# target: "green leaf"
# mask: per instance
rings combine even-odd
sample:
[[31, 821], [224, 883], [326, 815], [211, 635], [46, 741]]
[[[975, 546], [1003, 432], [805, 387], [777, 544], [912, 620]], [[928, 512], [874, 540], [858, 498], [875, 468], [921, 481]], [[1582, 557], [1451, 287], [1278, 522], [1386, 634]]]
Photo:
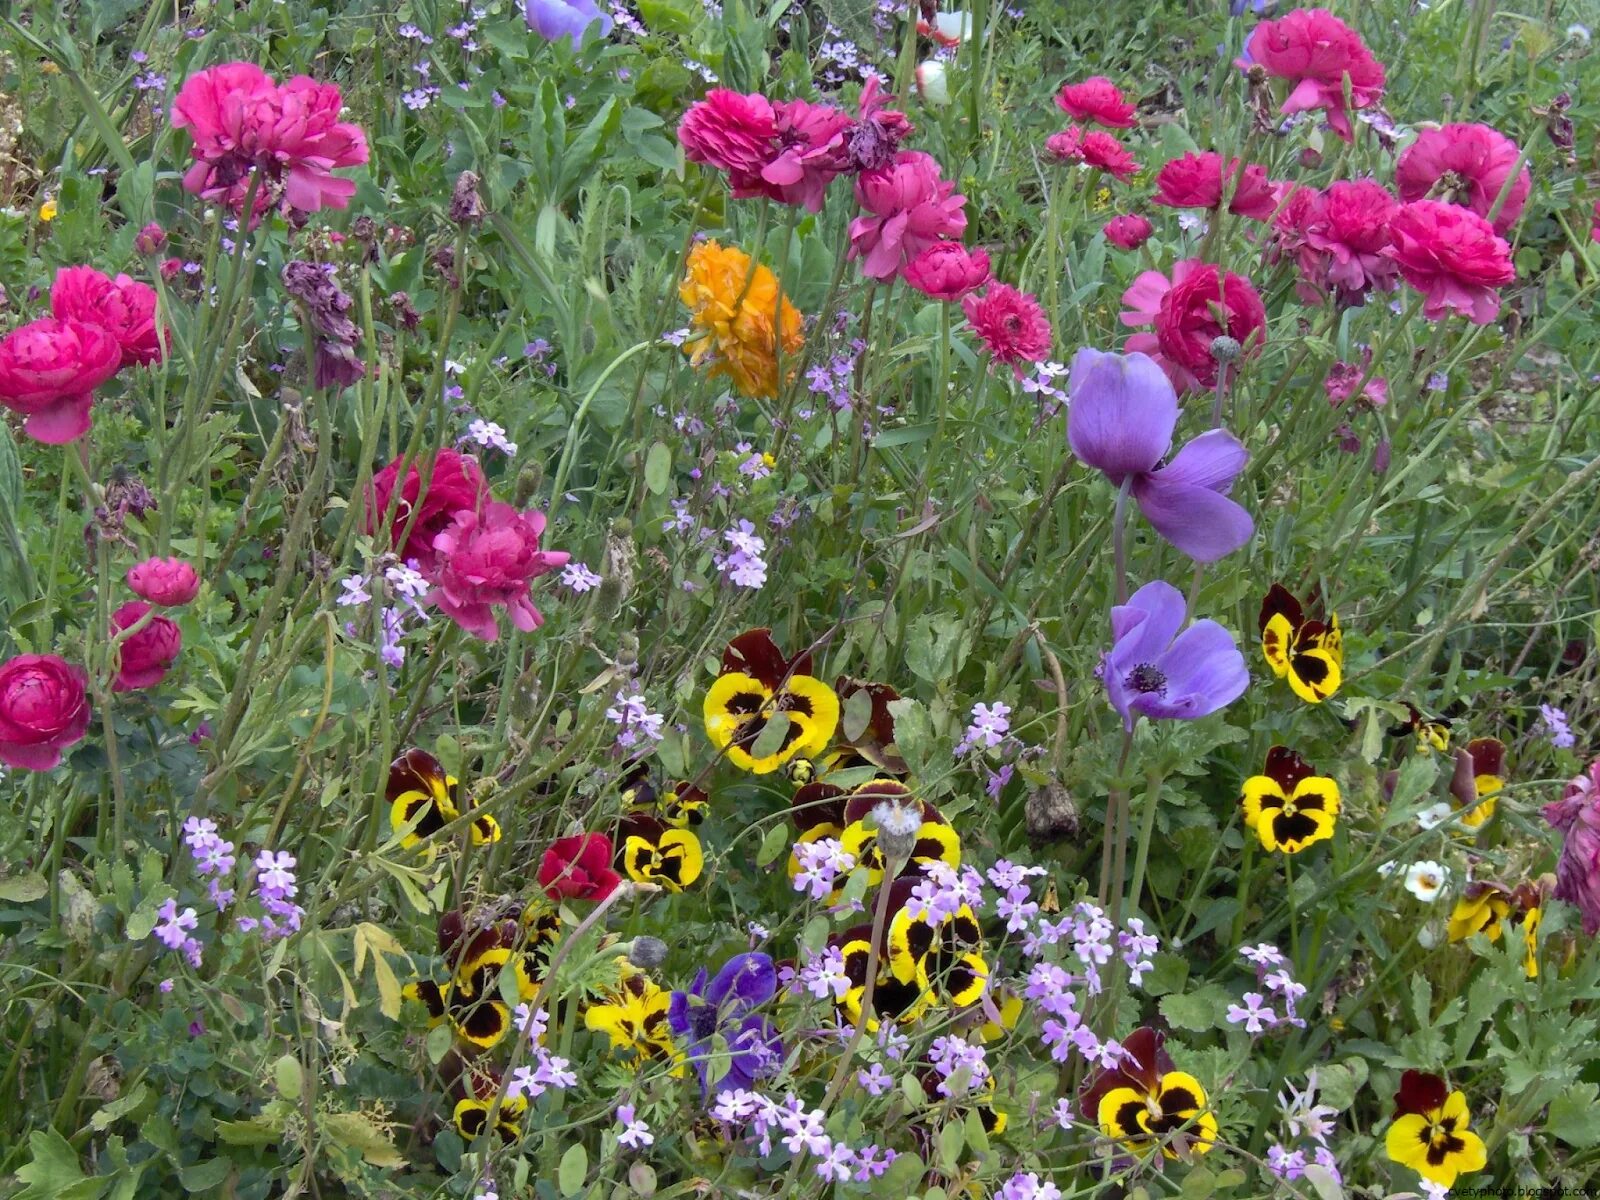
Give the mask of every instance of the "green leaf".
[[861, 688], [850, 694], [843, 705], [841, 727], [845, 740], [853, 742], [861, 738], [870, 723], [872, 711], [872, 696], [866, 688]]
[[273, 1079], [278, 1094], [289, 1100], [299, 1100], [303, 1090], [303, 1076], [300, 1063], [293, 1055], [285, 1054], [276, 1060], [273, 1065]]
[[149, 1090], [144, 1084], [140, 1083], [94, 1113], [89, 1122], [90, 1127], [96, 1131], [104, 1131], [116, 1120], [138, 1108], [149, 1095]]
[[637, 7], [640, 16], [647, 28], [653, 32], [663, 32], [682, 35], [693, 32], [696, 13], [685, 5], [674, 0], [638, 0]]
[[386, 1130], [364, 1114], [357, 1112], [332, 1113], [323, 1119], [322, 1129], [338, 1144], [358, 1151], [367, 1163], [380, 1167], [405, 1167], [406, 1161], [395, 1148]]
[[1189, 965], [1187, 959], [1180, 955], [1161, 952], [1152, 959], [1153, 969], [1142, 984], [1142, 990], [1152, 996], [1163, 996], [1180, 991], [1189, 977]]
[[766, 867], [775, 861], [790, 845], [790, 830], [787, 823], [779, 823], [771, 827], [763, 837], [757, 856], [756, 863], [757, 867]]
[[17, 1170], [17, 1178], [27, 1185], [13, 1200], [89, 1200], [100, 1195], [111, 1180], [86, 1178], [77, 1153], [61, 1134], [51, 1128], [29, 1134], [31, 1161]]
[[0, 880], [0, 900], [12, 903], [29, 903], [43, 898], [48, 892], [48, 883], [41, 874], [35, 873], [8, 877]]
[[770, 717], [750, 748], [749, 754], [756, 759], [763, 759], [777, 754], [783, 746], [792, 724], [790, 717], [785, 712], [775, 712]]
[[233, 1169], [233, 1162], [229, 1159], [220, 1157], [206, 1160], [181, 1169], [179, 1173], [179, 1179], [185, 1190], [192, 1193], [208, 1191], [221, 1185], [229, 1176]]
[[670, 449], [662, 442], [658, 440], [651, 445], [645, 459], [644, 475], [646, 488], [654, 495], [660, 495], [665, 492], [670, 481], [672, 458]]
[[1204, 1032], [1225, 1026], [1225, 1014], [1228, 1006], [1234, 1002], [1231, 994], [1218, 984], [1213, 983], [1187, 994], [1166, 996], [1160, 1002], [1160, 1010], [1172, 1026], [1191, 1032]]
[[283, 1137], [282, 1124], [262, 1116], [258, 1116], [247, 1120], [217, 1123], [214, 1127], [220, 1141], [229, 1145], [260, 1147], [275, 1144]]
[[1600, 1085], [1590, 1082], [1578, 1082], [1570, 1085], [1550, 1103], [1545, 1127], [1545, 1131], [1576, 1149], [1587, 1149], [1600, 1144]]
[[1320, 1200], [1344, 1200], [1344, 1193], [1341, 1184], [1326, 1167], [1314, 1163], [1304, 1166], [1304, 1178], [1311, 1184]]
[[939, 1161], [941, 1168], [947, 1172], [953, 1172], [958, 1163], [965, 1144], [965, 1130], [959, 1121], [949, 1121], [941, 1129], [938, 1137]]
[[576, 1142], [563, 1153], [558, 1166], [557, 1181], [562, 1196], [574, 1196], [583, 1189], [588, 1168], [587, 1154], [582, 1142]]

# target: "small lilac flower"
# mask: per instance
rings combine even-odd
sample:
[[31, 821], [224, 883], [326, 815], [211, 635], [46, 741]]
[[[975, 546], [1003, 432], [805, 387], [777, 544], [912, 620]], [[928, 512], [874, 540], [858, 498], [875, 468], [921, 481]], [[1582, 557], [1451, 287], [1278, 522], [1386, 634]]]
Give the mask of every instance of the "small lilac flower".
[[615, 704], [605, 710], [605, 716], [620, 727], [616, 740], [617, 746], [629, 750], [642, 740], [656, 742], [663, 740], [664, 716], [650, 711], [645, 697], [640, 693], [629, 695], [620, 689], [615, 696]]
[[175, 984], [175, 980], [170, 977], [162, 980], [158, 986], [160, 991], [164, 994], [169, 994], [173, 991]]
[[1576, 743], [1576, 739], [1570, 729], [1567, 716], [1563, 710], [1552, 705], [1542, 703], [1539, 707], [1540, 715], [1540, 729], [1548, 738], [1553, 748], [1560, 749], [1571, 749]]
[[997, 700], [992, 706], [980, 702], [973, 706], [969, 723], [963, 739], [955, 748], [955, 753], [959, 755], [976, 746], [994, 748], [1003, 744], [1009, 732], [1009, 716], [1012, 711], [1011, 707]]
[[1114, 486], [1130, 485], [1133, 498], [1157, 532], [1184, 554], [1200, 563], [1212, 563], [1244, 545], [1254, 532], [1250, 513], [1226, 495], [1248, 461], [1248, 452], [1231, 433], [1218, 428], [1199, 435], [1167, 460], [1180, 408], [1172, 383], [1154, 360], [1143, 354], [1120, 355], [1084, 348], [1074, 357], [1069, 382], [1068, 440], [1074, 454], [1086, 465], [1102, 471]]
[[1230, 1005], [1227, 1010], [1226, 1017], [1231, 1024], [1243, 1024], [1248, 1033], [1258, 1034], [1275, 1022], [1275, 1015], [1271, 1007], [1264, 1007], [1265, 997], [1262, 993], [1251, 991], [1243, 994], [1244, 1005]]
[[620, 1145], [633, 1149], [642, 1149], [652, 1144], [655, 1139], [649, 1127], [644, 1121], [636, 1119], [635, 1105], [621, 1105], [616, 1110], [616, 1122], [623, 1127], [622, 1132], [618, 1134], [618, 1141]]
[[858, 1084], [872, 1096], [882, 1095], [893, 1087], [893, 1077], [888, 1074], [880, 1064], [872, 1063], [868, 1069], [858, 1071], [856, 1077]]
[[1240, 947], [1239, 954], [1258, 967], [1270, 968], [1282, 965], [1287, 961], [1277, 947], [1267, 943], [1261, 943], [1256, 945]]
[[1112, 608], [1111, 621], [1114, 644], [1101, 661], [1100, 672], [1112, 706], [1123, 716], [1125, 728], [1131, 731], [1140, 715], [1155, 719], [1195, 719], [1220, 710], [1242, 695], [1249, 683], [1249, 671], [1231, 634], [1215, 621], [1201, 619], [1179, 633], [1186, 611], [1184, 596], [1168, 582], [1154, 581], [1139, 589], [1126, 604]]
[[181, 949], [188, 937], [188, 933], [196, 928], [198, 923], [197, 912], [190, 906], [179, 912], [174, 899], [168, 899], [158, 910], [158, 921], [151, 934], [164, 945], [173, 950]]
[[480, 418], [470, 422], [462, 441], [469, 441], [483, 447], [495, 449], [509, 457], [514, 457], [517, 452], [517, 444], [506, 439], [506, 430], [497, 423], [484, 420]]
[[601, 576], [593, 571], [584, 563], [573, 560], [563, 568], [559, 581], [575, 593], [581, 594], [598, 587], [603, 581]]

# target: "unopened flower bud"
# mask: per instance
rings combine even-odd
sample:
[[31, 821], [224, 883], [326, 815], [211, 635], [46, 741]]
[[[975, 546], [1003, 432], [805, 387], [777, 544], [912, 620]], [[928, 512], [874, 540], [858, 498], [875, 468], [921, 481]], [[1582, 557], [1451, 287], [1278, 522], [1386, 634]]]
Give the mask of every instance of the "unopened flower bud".
[[420, 315], [413, 306], [408, 293], [404, 291], [396, 291], [387, 298], [388, 305], [393, 310], [396, 322], [405, 330], [415, 330], [420, 323]]
[[638, 665], [640, 644], [637, 635], [632, 633], [624, 633], [619, 636], [615, 660], [618, 667], [630, 672]]
[[617, 576], [605, 575], [595, 593], [595, 613], [603, 622], [615, 619], [620, 613], [624, 598], [623, 583]]
[[1226, 365], [1237, 361], [1241, 352], [1241, 346], [1237, 339], [1227, 335], [1220, 335], [1212, 339], [1210, 350], [1211, 355], [1216, 362]]
[[159, 224], [152, 222], [143, 227], [135, 237], [134, 244], [136, 252], [142, 255], [153, 255], [165, 245], [167, 238], [164, 230]]
[[669, 948], [666, 942], [656, 937], [646, 935], [633, 938], [628, 957], [629, 964], [642, 969], [650, 969], [660, 966], [666, 959]]
[[514, 489], [514, 504], [520, 509], [526, 507], [542, 486], [543, 476], [542, 465], [536, 461], [526, 466], [519, 472]]

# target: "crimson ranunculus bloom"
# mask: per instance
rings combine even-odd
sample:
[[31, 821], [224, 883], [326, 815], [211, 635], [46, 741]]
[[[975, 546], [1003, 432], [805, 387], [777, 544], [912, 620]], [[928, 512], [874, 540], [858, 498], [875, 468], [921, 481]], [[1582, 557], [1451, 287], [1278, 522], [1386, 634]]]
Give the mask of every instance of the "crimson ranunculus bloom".
[[1441, 201], [1418, 200], [1403, 206], [1390, 225], [1392, 244], [1388, 251], [1406, 282], [1426, 297], [1422, 314], [1432, 321], [1454, 310], [1477, 324], [1491, 323], [1499, 312], [1500, 300], [1497, 289], [1516, 279], [1509, 244], [1495, 233], [1487, 220], [1470, 210]]
[[1080, 83], [1064, 85], [1056, 96], [1056, 105], [1077, 121], [1091, 121], [1109, 128], [1131, 128], [1136, 125], [1135, 106], [1127, 101], [1121, 91], [1106, 77], [1094, 76]]
[[1390, 225], [1400, 208], [1399, 202], [1379, 183], [1369, 179], [1333, 182], [1324, 192], [1316, 195], [1302, 225], [1305, 247], [1300, 256], [1302, 272], [1316, 288], [1334, 288], [1342, 304], [1359, 306], [1372, 288], [1388, 292], [1397, 286], [1395, 265], [1385, 252], [1390, 244]]
[[[477, 461], [452, 449], [443, 449], [435, 455], [426, 493], [422, 495], [422, 471], [417, 460], [408, 465], [388, 534], [392, 544], [404, 533], [414, 505], [419, 510], [403, 545], [394, 546], [402, 561], [415, 561], [423, 574], [431, 574], [438, 559], [432, 543], [437, 535], [452, 525], [458, 512], [476, 512], [488, 498], [488, 487]], [[399, 476], [402, 458], [397, 457], [375, 475], [368, 492], [365, 531], [375, 537], [387, 516]]]
[[63, 749], [81, 741], [91, 716], [86, 694], [87, 672], [55, 655], [20, 655], [0, 664], [0, 763], [16, 768], [39, 771], [50, 770], [60, 763]]
[[[1519, 164], [1520, 154], [1517, 145], [1489, 125], [1462, 123], [1424, 130], [1400, 156], [1395, 167], [1395, 182], [1401, 199], [1411, 201], [1431, 197], [1456, 202], [1486, 218]], [[1524, 165], [1517, 173], [1498, 215], [1492, 221], [1495, 233], [1503, 235], [1509, 231], [1523, 211], [1532, 187], [1531, 172]], [[1441, 194], [1435, 186], [1443, 179], [1447, 187]]]
[[1376, 105], [1384, 93], [1385, 71], [1355, 31], [1323, 8], [1293, 10], [1281, 18], [1258, 23], [1245, 45], [1246, 58], [1240, 65], [1258, 64], [1271, 76], [1286, 79], [1292, 87], [1280, 110], [1284, 115], [1324, 108], [1329, 125], [1343, 140], [1352, 141], [1352, 130], [1345, 106], [1345, 80], [1348, 75], [1353, 108], [1362, 109]]
[[1120, 180], [1125, 180], [1138, 172], [1139, 164], [1128, 149], [1113, 135], [1100, 130], [1086, 130], [1075, 125], [1048, 137], [1045, 144], [1048, 152], [1061, 161], [1082, 163], [1105, 172]]
[[849, 258], [863, 258], [863, 272], [870, 278], [882, 280], [895, 276], [933, 244], [941, 239], [958, 239], [966, 229], [965, 197], [955, 192], [955, 183], [942, 178], [938, 161], [921, 151], [899, 151], [887, 167], [858, 174], [855, 187], [857, 201], [866, 214], [851, 221]]
[[357, 166], [368, 162], [368, 147], [359, 126], [338, 120], [342, 105], [340, 88], [299, 75], [279, 86], [262, 68], [246, 61], [210, 66], [185, 80], [172, 106], [172, 126], [191, 130], [195, 162], [182, 180], [185, 190], [241, 213], [253, 182], [256, 194], [248, 221], [252, 229], [267, 210], [275, 206], [307, 213], [326, 208], [345, 209], [357, 189], [354, 181], [332, 175], [333, 169]]
[[457, 511], [453, 523], [434, 538], [434, 549], [439, 554], [438, 569], [432, 580], [434, 585], [426, 597], [467, 632], [492, 643], [500, 633], [493, 607], [505, 607], [514, 627], [528, 633], [542, 624], [543, 617], [530, 599], [529, 582], [536, 577], [567, 564], [568, 553], [540, 551], [539, 543], [545, 524], [544, 514], [535, 511], [523, 512], [504, 502], [489, 501], [478, 511]]
[[131, 590], [143, 600], [160, 607], [174, 607], [184, 605], [193, 600], [198, 593], [200, 582], [197, 572], [188, 562], [176, 557], [152, 557], [137, 564], [128, 571], [126, 580]]
[[1270, 218], [1279, 206], [1264, 167], [1254, 164], [1244, 164], [1237, 158], [1225, 161], [1217, 152], [1209, 151], [1201, 154], [1187, 153], [1166, 163], [1157, 174], [1155, 202], [1169, 207], [1211, 209], [1219, 208], [1225, 195], [1229, 196], [1229, 212], [1257, 220]]
[[903, 273], [905, 281], [912, 287], [933, 299], [948, 302], [956, 300], [984, 284], [990, 276], [990, 258], [982, 249], [969, 252], [959, 241], [936, 242], [907, 265]]
[[13, 330], [0, 340], [0, 403], [25, 417], [24, 430], [30, 437], [45, 444], [66, 444], [89, 431], [93, 389], [112, 377], [120, 367], [122, 352], [114, 334], [101, 327], [73, 319], [41, 318]]
[[557, 839], [543, 855], [537, 874], [538, 880], [549, 898], [556, 900], [564, 899], [603, 900], [620, 884], [621, 877], [611, 864], [613, 856], [611, 839], [603, 833], [587, 833]]
[[[159, 684], [177, 657], [182, 647], [182, 634], [177, 624], [162, 615], [154, 615], [144, 627], [121, 643], [118, 675], [113, 685], [113, 691], [141, 690]], [[144, 601], [129, 601], [118, 608], [112, 615], [111, 635], [115, 636], [133, 626], [153, 609]]]
[[1103, 228], [1103, 232], [1110, 243], [1126, 250], [1138, 249], [1153, 233], [1153, 227], [1149, 220], [1138, 214], [1121, 214], [1108, 221]]
[[1154, 270], [1140, 274], [1122, 296], [1129, 309], [1121, 314], [1122, 323], [1132, 326], [1153, 324], [1155, 331], [1136, 334], [1128, 339], [1125, 350], [1144, 353], [1157, 360], [1180, 393], [1215, 386], [1220, 368], [1212, 353], [1212, 342], [1223, 334], [1235, 339], [1250, 355], [1259, 352], [1266, 336], [1266, 317], [1262, 300], [1249, 280], [1197, 259], [1175, 262], [1171, 279]]
[[995, 361], [1018, 367], [1021, 362], [1040, 362], [1048, 356], [1051, 345], [1051, 328], [1043, 309], [1035, 297], [1001, 282], [993, 282], [982, 296], [969, 295], [962, 300], [963, 310], [973, 328]]
[[121, 351], [120, 366], [145, 365], [160, 361], [163, 352], [156, 322], [157, 295], [153, 288], [124, 274], [111, 278], [90, 266], [73, 266], [58, 272], [52, 286], [50, 296], [52, 314], [59, 319], [73, 319], [105, 329], [116, 338]]

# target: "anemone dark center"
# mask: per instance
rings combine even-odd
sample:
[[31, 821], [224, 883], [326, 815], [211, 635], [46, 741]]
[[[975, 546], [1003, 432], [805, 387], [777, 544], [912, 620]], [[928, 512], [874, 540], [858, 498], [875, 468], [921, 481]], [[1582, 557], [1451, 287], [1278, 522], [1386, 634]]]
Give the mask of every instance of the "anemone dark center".
[[1126, 686], [1140, 693], [1163, 693], [1166, 687], [1167, 679], [1163, 672], [1150, 663], [1142, 663], [1135, 666], [1126, 677]]

